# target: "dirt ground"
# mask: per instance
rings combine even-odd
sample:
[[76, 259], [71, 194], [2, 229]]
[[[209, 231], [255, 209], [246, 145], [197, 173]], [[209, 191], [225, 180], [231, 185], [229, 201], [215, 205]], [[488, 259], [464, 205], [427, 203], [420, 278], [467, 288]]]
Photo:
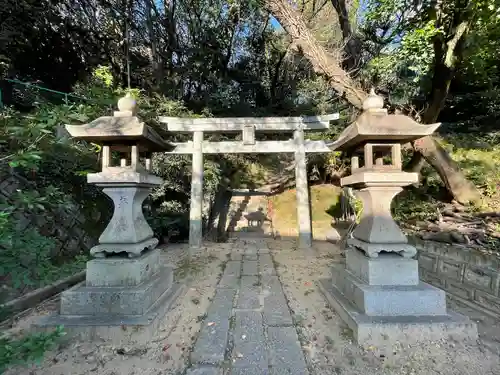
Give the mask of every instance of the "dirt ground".
[[[277, 266], [278, 272], [300, 333], [299, 337], [312, 375], [334, 374], [357, 375], [399, 375], [500, 374], [500, 322], [453, 304], [453, 308], [470, 316], [478, 322], [481, 338], [476, 346], [470, 346], [455, 342], [435, 342], [425, 346], [399, 347], [392, 353], [381, 355], [376, 351], [364, 351], [352, 342], [350, 332], [335, 312], [330, 309], [316, 285], [318, 278], [328, 277], [329, 267], [333, 262], [342, 262], [340, 251], [331, 243], [316, 241], [312, 251], [297, 251], [294, 241], [284, 239], [278, 240], [269, 239], [268, 243]], [[226, 261], [231, 250], [231, 243], [209, 245], [190, 263], [185, 260], [185, 246], [170, 246], [164, 249], [164, 262], [177, 264], [177, 277], [188, 284], [186, 295], [181, 296], [177, 304], [165, 318], [161, 329], [149, 344], [143, 346], [117, 347], [96, 343], [70, 341], [47, 354], [42, 364], [10, 369], [6, 374], [33, 375], [130, 375], [134, 374], [157, 375], [182, 374], [188, 364], [189, 354], [200, 327], [201, 322], [214, 294], [222, 263]], [[28, 329], [32, 322], [41, 315], [57, 310], [57, 302], [45, 305], [21, 319], [13, 327], [11, 332], [21, 332]]]
[[372, 351], [365, 351], [353, 343], [350, 331], [335, 312], [330, 309], [316, 283], [319, 278], [328, 277], [330, 264], [342, 261], [340, 251], [333, 245], [326, 242], [316, 241], [314, 254], [303, 251], [296, 250], [293, 241], [268, 241], [275, 260], [279, 265], [277, 269], [296, 321], [300, 326], [300, 336], [307, 359], [314, 374], [376, 375], [380, 374], [400, 375], [413, 374], [417, 375], [480, 374], [500, 374], [500, 323], [477, 312], [464, 309], [455, 304], [451, 307], [457, 311], [468, 315], [478, 323], [481, 338], [475, 347], [456, 342], [435, 342], [425, 346], [401, 346], [395, 349], [393, 353], [378, 353], [376, 349]]
[[[87, 375], [91, 374], [106, 375], [162, 375], [179, 374], [184, 371], [192, 345], [200, 328], [201, 321], [215, 292], [215, 286], [221, 271], [221, 265], [227, 258], [231, 244], [215, 244], [204, 249], [190, 262], [186, 262], [186, 246], [173, 245], [164, 249], [163, 262], [177, 264], [176, 279], [188, 283], [185, 294], [180, 297], [176, 305], [165, 318], [160, 330], [148, 345], [129, 347], [118, 347], [96, 343], [82, 342], [68, 342], [47, 354], [42, 364], [15, 368], [8, 370], [5, 375]], [[56, 311], [58, 307], [57, 300], [38, 309], [20, 320], [14, 325], [11, 331], [21, 333], [29, 328], [34, 321], [42, 315]]]

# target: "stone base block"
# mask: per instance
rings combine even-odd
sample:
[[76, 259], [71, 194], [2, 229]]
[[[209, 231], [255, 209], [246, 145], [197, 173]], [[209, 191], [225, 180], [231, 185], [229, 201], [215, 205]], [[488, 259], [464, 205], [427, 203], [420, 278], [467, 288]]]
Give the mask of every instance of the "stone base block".
[[108, 258], [97, 258], [87, 262], [86, 273], [86, 285], [97, 287], [115, 287], [136, 286], [150, 278], [160, 270], [160, 249], [155, 249], [147, 252], [140, 257], [131, 259], [110, 257]]
[[393, 252], [401, 255], [406, 258], [411, 258], [415, 256], [417, 252], [415, 247], [409, 244], [405, 243], [389, 243], [385, 244], [379, 243], [369, 243], [356, 238], [350, 238], [346, 241], [348, 245], [356, 248], [363, 251], [368, 257], [373, 258], [378, 257], [381, 252]]
[[185, 287], [178, 284], [173, 284], [153, 305], [144, 315], [140, 316], [101, 315], [91, 316], [63, 315], [57, 314], [45, 317], [34, 325], [39, 330], [47, 330], [52, 329], [57, 326], [63, 326], [69, 337], [87, 341], [101, 341], [109, 344], [116, 345], [147, 344], [157, 333], [165, 315], [174, 305], [177, 299], [183, 292]]
[[76, 286], [62, 293], [61, 298], [61, 306], [60, 311], [61, 315], [97, 316], [112, 315], [117, 315], [130, 317], [144, 315], [150, 308], [173, 284], [173, 269], [170, 267], [164, 267], [148, 280], [136, 286], [130, 287], [112, 287]]
[[376, 258], [369, 258], [362, 252], [354, 248], [351, 248], [346, 251], [346, 266], [347, 270], [364, 282], [370, 285], [419, 285], [419, 280], [418, 261], [413, 259], [403, 257], [394, 253], [385, 253], [381, 254]]
[[387, 286], [373, 285], [368, 285], [345, 269], [343, 265], [333, 265], [331, 271], [333, 284], [360, 312], [369, 316], [405, 316], [409, 315], [422, 316], [437, 316], [446, 314], [446, 297], [444, 291], [422, 282], [416, 285], [391, 285]]
[[380, 350], [392, 350], [393, 345], [397, 343], [406, 344], [416, 344], [445, 339], [450, 339], [460, 341], [476, 341], [478, 337], [476, 324], [467, 317], [450, 311], [446, 315], [434, 316], [369, 316], [360, 312], [333, 284], [331, 279], [324, 279], [319, 282], [319, 286], [330, 305], [340, 316], [353, 332], [354, 339], [364, 348], [373, 347]]

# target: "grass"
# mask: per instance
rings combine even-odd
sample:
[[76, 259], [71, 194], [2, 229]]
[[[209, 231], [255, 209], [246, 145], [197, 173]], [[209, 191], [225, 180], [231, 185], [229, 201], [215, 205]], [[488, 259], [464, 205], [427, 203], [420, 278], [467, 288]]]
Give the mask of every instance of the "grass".
[[[468, 179], [474, 183], [483, 195], [483, 203], [481, 207], [471, 207], [472, 210], [491, 211], [500, 211], [500, 162], [500, 140], [499, 135], [492, 134], [488, 136], [458, 135], [450, 135], [445, 138], [437, 138], [438, 142], [446, 149]], [[422, 170], [422, 178], [425, 178], [425, 186], [421, 186], [417, 189], [407, 189], [396, 197], [392, 206], [395, 219], [399, 221], [436, 219], [436, 208], [452, 200], [436, 171], [427, 165]]]
[[[331, 185], [315, 185], [310, 188], [311, 214], [313, 231], [315, 237], [320, 237], [324, 236], [331, 226], [332, 216], [327, 212], [331, 212], [331, 208], [338, 203], [341, 188]], [[296, 193], [296, 189], [291, 189], [279, 194], [271, 197], [275, 218], [274, 227], [283, 236], [294, 236], [297, 232], [297, 216]]]
[[492, 134], [488, 136], [479, 137], [467, 136], [452, 136], [440, 141], [444, 148], [449, 151], [453, 159], [460, 165], [466, 176], [482, 191], [484, 198], [484, 209], [493, 211], [500, 210], [500, 134]]
[[195, 275], [200, 273], [204, 269], [204, 264], [202, 259], [193, 259], [185, 258], [177, 264], [176, 270], [175, 268], [174, 273], [175, 280], [182, 280], [191, 275]]

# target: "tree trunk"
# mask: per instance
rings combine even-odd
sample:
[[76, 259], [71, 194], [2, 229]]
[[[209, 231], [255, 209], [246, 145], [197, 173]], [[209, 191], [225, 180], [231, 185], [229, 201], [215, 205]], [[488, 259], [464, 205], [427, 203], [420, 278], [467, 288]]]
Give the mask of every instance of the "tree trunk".
[[447, 189], [453, 196], [457, 202], [464, 204], [471, 202], [477, 204], [481, 203], [481, 195], [473, 183], [467, 180], [461, 171], [458, 165], [449, 155], [444, 148], [439, 145], [436, 140], [430, 137], [424, 137], [414, 142], [413, 144], [415, 151], [422, 155], [425, 160], [437, 171]]
[[[481, 194], [473, 183], [467, 180], [458, 165], [438, 143], [430, 137], [425, 137], [413, 143], [415, 153], [407, 170], [418, 173], [423, 166], [423, 159], [429, 163], [439, 174], [443, 182], [456, 201], [463, 204], [472, 203], [479, 204], [481, 200]], [[453, 68], [449, 67], [443, 62], [436, 62], [432, 84], [432, 88], [429, 106], [424, 113], [422, 119], [424, 123], [428, 124], [435, 123], [441, 110], [444, 106], [454, 72]]]
[[336, 91], [349, 102], [357, 108], [361, 108], [363, 100], [367, 97], [367, 93], [358, 86], [345, 70], [341, 69], [341, 63], [331, 56], [317, 41], [307, 26], [300, 13], [295, 10], [287, 0], [265, 0], [266, 7], [278, 21], [290, 36], [294, 45], [298, 47], [311, 64], [315, 72], [325, 77]]
[[[334, 89], [350, 103], [357, 108], [362, 108], [362, 103], [367, 94], [341, 67], [342, 62], [338, 61], [321, 46], [311, 33], [301, 16], [291, 5], [287, 0], [264, 0], [267, 8], [290, 36], [294, 44], [298, 46], [309, 60], [316, 72], [326, 77]], [[470, 202], [478, 203], [481, 199], [481, 195], [477, 189], [463, 174], [457, 164], [437, 142], [430, 137], [426, 137], [413, 144], [416, 152], [413, 166], [421, 166], [420, 154], [437, 171], [446, 187], [457, 201], [464, 204]], [[448, 67], [450, 71], [444, 76], [436, 64], [435, 76], [428, 114], [424, 119], [435, 121], [445, 102], [451, 80], [453, 76], [453, 67]], [[459, 38], [454, 37], [452, 41], [446, 44], [447, 50], [443, 48], [443, 57], [442, 64], [445, 65], [454, 60], [450, 55], [456, 53], [455, 49], [464, 31], [458, 26], [456, 36], [461, 33]]]
[[[425, 124], [435, 123], [445, 104], [449, 91], [450, 85], [454, 76], [456, 63], [462, 56], [463, 40], [468, 28], [468, 20], [455, 20], [456, 25], [447, 30], [448, 40], [442, 35], [436, 35], [433, 44], [435, 57], [431, 91], [428, 102], [429, 104], [423, 115], [422, 120]], [[481, 200], [481, 194], [473, 183], [467, 180], [458, 165], [438, 143], [430, 137], [425, 137], [413, 143], [415, 153], [410, 163], [411, 171], [418, 172], [423, 165], [422, 158], [430, 164], [439, 174], [443, 182], [456, 201], [463, 204], [472, 203], [479, 204]], [[437, 23], [441, 17], [438, 12], [436, 16]]]
[[160, 56], [158, 53], [158, 43], [156, 34], [154, 26], [154, 18], [152, 6], [156, 6], [149, 1], [146, 1], [146, 21], [151, 51], [151, 57], [152, 73], [153, 80], [152, 85], [154, 92], [159, 92], [163, 77], [162, 65], [160, 60]]

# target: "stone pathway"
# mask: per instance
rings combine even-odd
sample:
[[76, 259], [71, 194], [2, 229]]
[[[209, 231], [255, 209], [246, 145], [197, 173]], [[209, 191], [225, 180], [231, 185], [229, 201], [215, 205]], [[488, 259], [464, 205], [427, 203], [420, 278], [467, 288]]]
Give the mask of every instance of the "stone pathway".
[[221, 278], [217, 286], [215, 295], [206, 315], [200, 332], [190, 357], [192, 367], [188, 369], [187, 375], [222, 375], [226, 369], [230, 375], [285, 375], [304, 375], [309, 374], [292, 316], [274, 265], [273, 259], [265, 242], [258, 239], [240, 240], [234, 243], [230, 258], [227, 262]]

